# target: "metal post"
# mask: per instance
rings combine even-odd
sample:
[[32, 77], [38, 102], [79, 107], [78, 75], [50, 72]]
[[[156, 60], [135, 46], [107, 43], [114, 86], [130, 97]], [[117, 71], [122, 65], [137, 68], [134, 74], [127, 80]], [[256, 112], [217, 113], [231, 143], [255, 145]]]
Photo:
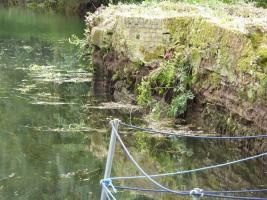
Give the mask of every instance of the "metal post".
[[192, 195], [193, 200], [200, 200], [200, 195]]
[[200, 199], [203, 195], [203, 190], [199, 188], [194, 188], [190, 193], [191, 197], [192, 195], [193, 200], [200, 200]]
[[[111, 173], [113, 157], [115, 151], [116, 141], [116, 136], [115, 132], [112, 127], [112, 130], [110, 140], [108, 154], [106, 164], [104, 178], [105, 179], [109, 178]], [[110, 124], [114, 126], [116, 130], [117, 131], [118, 131], [119, 121], [118, 119], [113, 119], [115, 120], [110, 121]], [[106, 200], [107, 198], [106, 194], [102, 186], [101, 199], [102, 200]]]

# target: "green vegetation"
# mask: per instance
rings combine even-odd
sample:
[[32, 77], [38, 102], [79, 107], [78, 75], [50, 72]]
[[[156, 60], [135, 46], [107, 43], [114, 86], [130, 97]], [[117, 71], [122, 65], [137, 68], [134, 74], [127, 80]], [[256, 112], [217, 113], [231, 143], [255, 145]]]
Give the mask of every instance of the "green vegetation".
[[255, 2], [257, 6], [267, 8], [267, 1], [265, 0], [250, 0], [247, 2]]
[[[242, 3], [255, 3], [257, 6], [266, 8], [267, 6], [267, 1], [265, 0], [171, 0], [174, 2], [180, 2], [197, 3], [214, 3], [221, 2], [229, 4]], [[123, 2], [124, 3], [135, 3], [146, 2], [157, 1], [159, 2], [164, 0], [113, 0], [113, 3]], [[112, 0], [109, 1], [112, 2]]]
[[[170, 1], [176, 2], [180, 2], [197, 3], [214, 3], [221, 2], [229, 4], [244, 3], [255, 3], [257, 6], [266, 8], [267, 6], [267, 1], [265, 0], [172, 0]], [[111, 3], [120, 3], [118, 2], [126, 3], [132, 3], [149, 2], [155, 1], [159, 2], [164, 0], [112, 0], [108, 1]]]
[[[161, 66], [151, 72], [148, 76], [144, 77], [137, 89], [138, 96], [137, 97], [137, 104], [154, 109], [154, 114], [158, 116], [163, 113], [167, 112], [168, 116], [174, 117], [185, 113], [187, 108], [188, 101], [193, 99], [194, 96], [190, 89], [191, 79], [192, 81], [191, 72], [191, 67], [180, 54], [174, 54], [172, 58], [161, 64]], [[159, 102], [166, 102], [166, 109], [160, 109]], [[156, 104], [156, 98], [159, 101]]]
[[[193, 155], [192, 149], [187, 148], [184, 140], [174, 141], [171, 140], [165, 137], [154, 137], [150, 134], [146, 132], [136, 132], [135, 135], [135, 139], [134, 143], [137, 147], [141, 153], [150, 153], [150, 155], [155, 157], [155, 159], [161, 159], [167, 156], [177, 155], [182, 156], [189, 156], [189, 157]], [[160, 151], [160, 149], [164, 149], [165, 151], [164, 152]]]
[[[68, 14], [77, 14], [83, 17], [86, 11], [94, 11], [102, 5], [114, 4], [123, 3], [130, 3], [153, 2], [151, 1], [159, 2], [164, 0], [89, 0], [52, 0], [54, 1], [48, 0], [41, 0], [37, 1], [33, 0], [0, 0], [0, 4], [7, 6], [21, 6], [39, 11], [53, 11], [60, 12]], [[216, 4], [217, 2], [221, 2], [231, 4], [242, 2], [251, 3], [251, 2], [260, 7], [267, 7], [267, 0], [171, 0], [177, 2], [200, 3]]]
[[0, 4], [5, 5], [3, 6], [11, 7], [18, 6], [30, 9], [41, 12], [45, 12], [49, 11], [68, 14], [73, 14], [81, 16], [79, 17], [84, 17], [86, 12], [89, 11], [95, 11], [97, 7], [98, 7], [102, 4], [107, 4], [109, 0], [100, 0], [102, 1], [94, 0], [89, 1], [87, 0], [52, 0], [54, 1], [48, 0], [38, 0], [40, 1], [32, 0], [0, 0]]
[[87, 38], [81, 39], [77, 36], [73, 34], [69, 39], [69, 43], [77, 47], [78, 50], [76, 54], [81, 63], [86, 63], [86, 66], [88, 70], [93, 71], [93, 55], [92, 57], [93, 50], [93, 46], [89, 44], [87, 44], [86, 39]]

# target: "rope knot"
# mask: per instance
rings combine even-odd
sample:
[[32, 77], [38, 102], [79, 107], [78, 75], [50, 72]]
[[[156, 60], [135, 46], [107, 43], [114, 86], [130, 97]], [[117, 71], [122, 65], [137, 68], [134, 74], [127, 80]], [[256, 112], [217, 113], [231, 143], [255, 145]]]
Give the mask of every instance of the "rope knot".
[[204, 196], [204, 192], [203, 189], [198, 188], [194, 188], [194, 189], [190, 191], [190, 194], [191, 196], [202, 197]]
[[109, 178], [105, 179], [102, 179], [100, 182], [101, 185], [105, 185], [107, 187], [111, 187], [114, 193], [117, 193], [117, 190], [113, 184], [111, 179]]

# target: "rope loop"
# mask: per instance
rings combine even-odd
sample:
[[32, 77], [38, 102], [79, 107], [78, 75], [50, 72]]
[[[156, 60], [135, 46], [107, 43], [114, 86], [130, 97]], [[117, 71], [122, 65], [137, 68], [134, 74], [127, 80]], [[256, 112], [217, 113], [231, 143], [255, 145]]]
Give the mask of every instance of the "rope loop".
[[[237, 196], [221, 195], [221, 193], [238, 193], [259, 192], [263, 192], [267, 191], [267, 189], [240, 190], [232, 191], [205, 191], [199, 188], [195, 188], [190, 191], [177, 191], [169, 188], [156, 181], [153, 177], [162, 177], [166, 176], [184, 174], [201, 171], [227, 166], [258, 158], [260, 157], [267, 156], [267, 152], [249, 157], [220, 164], [213, 165], [199, 168], [196, 169], [179, 171], [169, 173], [149, 175], [137, 162], [131, 154], [121, 138], [118, 131], [117, 123], [123, 124], [123, 125], [137, 129], [145, 131], [149, 131], [155, 133], [160, 133], [160, 131], [146, 129], [130, 125], [125, 124], [117, 119], [110, 121], [112, 129], [112, 134], [116, 134], [115, 135], [122, 148], [126, 154], [128, 158], [138, 170], [142, 175], [138, 176], [118, 177], [114, 177], [103, 179], [99, 182], [106, 193], [108, 198], [110, 199], [110, 196], [113, 200], [117, 200], [110, 191], [109, 188], [110, 186], [115, 194], [117, 191], [116, 187], [112, 184], [112, 180], [124, 180], [144, 178], [148, 179], [153, 185], [161, 189], [157, 189], [135, 188], [125, 186], [123, 187], [117, 187], [119, 189], [137, 190], [141, 191], [152, 192], [166, 192], [175, 194], [180, 195], [191, 195], [195, 199], [199, 199], [204, 196], [211, 198], [235, 199], [250, 200], [267, 200], [267, 198]], [[232, 137], [228, 136], [224, 137], [210, 136], [209, 137], [203, 136], [189, 136], [197, 138], [222, 139], [249, 139], [258, 137], [267, 138], [267, 135], [263, 135], [259, 136], [244, 136]]]
[[105, 179], [102, 179], [100, 182], [101, 186], [103, 184], [107, 187], [111, 187], [114, 193], [117, 193], [117, 190], [113, 184], [111, 179], [109, 178]]
[[198, 188], [194, 188], [194, 189], [190, 191], [190, 195], [192, 196], [203, 197], [204, 196], [204, 192], [203, 189]]
[[119, 119], [113, 119], [115, 120], [110, 120], [109, 123], [111, 127], [113, 127], [114, 121], [117, 120], [119, 124], [122, 124], [122, 121]]

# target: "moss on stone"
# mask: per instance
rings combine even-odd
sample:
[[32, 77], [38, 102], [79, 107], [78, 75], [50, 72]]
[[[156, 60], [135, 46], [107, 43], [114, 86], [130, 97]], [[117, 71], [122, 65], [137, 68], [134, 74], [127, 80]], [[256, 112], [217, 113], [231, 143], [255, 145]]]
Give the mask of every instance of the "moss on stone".
[[[244, 105], [229, 105], [228, 101], [241, 98], [243, 102], [253, 106], [257, 102], [266, 98], [267, 50], [266, 52], [267, 37], [264, 23], [257, 23], [265, 14], [254, 11], [250, 14], [250, 10], [246, 8], [249, 13], [242, 14], [242, 10], [236, 11], [231, 8], [224, 8], [213, 11], [208, 8], [200, 7], [196, 7], [192, 9], [182, 4], [176, 4], [168, 2], [154, 5], [146, 4], [146, 6], [140, 5], [131, 6], [121, 5], [112, 9], [118, 10], [110, 17], [115, 21], [114, 30], [112, 37], [112, 41], [109, 45], [116, 51], [122, 53], [131, 63], [138, 63], [140, 62], [148, 64], [156, 61], [162, 64], [148, 68], [140, 85], [135, 88], [137, 96], [137, 102], [142, 105], [146, 106], [155, 105], [155, 110], [158, 110], [159, 104], [156, 103], [164, 99], [170, 105], [176, 97], [175, 108], [191, 98], [191, 94], [183, 91], [181, 96], [186, 97], [186, 101], [181, 101], [178, 90], [188, 90], [192, 89], [197, 93], [205, 95], [207, 101], [220, 104], [235, 111]], [[186, 71], [190, 84], [183, 84], [187, 87], [178, 87], [182, 81], [179, 67], [190, 66], [190, 71]], [[220, 97], [228, 98], [227, 94], [223, 94], [219, 97], [211, 96], [210, 93], [220, 94], [225, 91], [229, 92], [229, 98], [225, 101]], [[130, 77], [133, 70], [139, 70], [141, 65], [137, 64], [135, 69], [124, 70], [123, 74], [129, 74]], [[225, 123], [230, 126], [232, 121], [229, 117], [218, 123]], [[112, 20], [102, 20], [101, 24], [95, 27], [100, 28], [105, 27], [106, 21]], [[132, 79], [124, 76], [123, 79], [130, 84], [134, 84]], [[97, 41], [102, 37], [102, 41], [105, 37], [96, 35], [94, 40]], [[172, 60], [174, 53], [176, 57], [175, 64]], [[174, 64], [175, 68], [171, 68], [168, 64]], [[204, 14], [203, 10], [207, 11], [208, 15]], [[228, 11], [234, 12], [230, 15]], [[154, 15], [157, 10], [157, 16]], [[255, 24], [252, 28], [251, 24]], [[225, 125], [221, 124], [221, 128]], [[236, 129], [232, 127], [229, 129]]]
[[252, 69], [254, 62], [256, 58], [256, 56], [254, 48], [252, 44], [249, 40], [245, 38], [243, 43], [244, 43], [240, 52], [240, 56], [237, 60], [237, 70], [241, 72], [241, 73], [243, 72], [247, 73]]
[[207, 80], [206, 78], [205, 83], [210, 85], [211, 87], [218, 88], [221, 86], [221, 76], [219, 74], [212, 72], [214, 73], [211, 73], [209, 74]]
[[185, 17], [184, 15], [184, 17], [165, 19], [163, 22], [165, 27], [167, 31], [167, 33], [171, 34], [171, 43], [173, 44], [186, 45], [187, 43], [191, 25], [192, 25], [194, 19], [191, 17]]
[[260, 129], [253, 125], [251, 125], [251, 122], [247, 121], [244, 119], [240, 119], [240, 116], [237, 115], [230, 112], [226, 109], [218, 105], [212, 104], [206, 104], [205, 109], [202, 114], [201, 118], [201, 122], [203, 123], [205, 127], [209, 127], [215, 129], [218, 133], [235, 135], [236, 134], [241, 135], [245, 135], [253, 133], [254, 134], [260, 134]]
[[141, 48], [140, 46], [140, 52], [142, 53], [143, 57], [143, 62], [147, 63], [151, 62], [151, 61], [159, 58], [160, 56], [163, 57], [164, 53], [164, 49], [166, 49], [162, 46], [158, 46], [153, 50], [149, 50], [151, 51], [147, 50], [143, 45]]
[[257, 97], [257, 91], [256, 91], [254, 86], [251, 82], [247, 88], [247, 98], [250, 103], [254, 103], [256, 101]]
[[93, 44], [98, 45], [100, 46], [102, 38], [102, 31], [98, 29], [94, 29], [94, 34], [92, 34], [91, 41]]
[[266, 77], [263, 77], [260, 81], [260, 85], [257, 91], [257, 96], [261, 99], [266, 99], [267, 91], [267, 75], [264, 76]]
[[262, 30], [256, 27], [254, 31], [251, 33], [249, 35], [250, 38], [253, 46], [255, 49], [259, 47], [259, 46], [262, 42], [264, 38], [264, 35], [262, 31], [260, 31]]
[[260, 57], [257, 59], [257, 63], [265, 68], [265, 72], [267, 73], [267, 68], [266, 70], [267, 66], [267, 48], [264, 48], [257, 50], [256, 54], [258, 54], [256, 55]]

